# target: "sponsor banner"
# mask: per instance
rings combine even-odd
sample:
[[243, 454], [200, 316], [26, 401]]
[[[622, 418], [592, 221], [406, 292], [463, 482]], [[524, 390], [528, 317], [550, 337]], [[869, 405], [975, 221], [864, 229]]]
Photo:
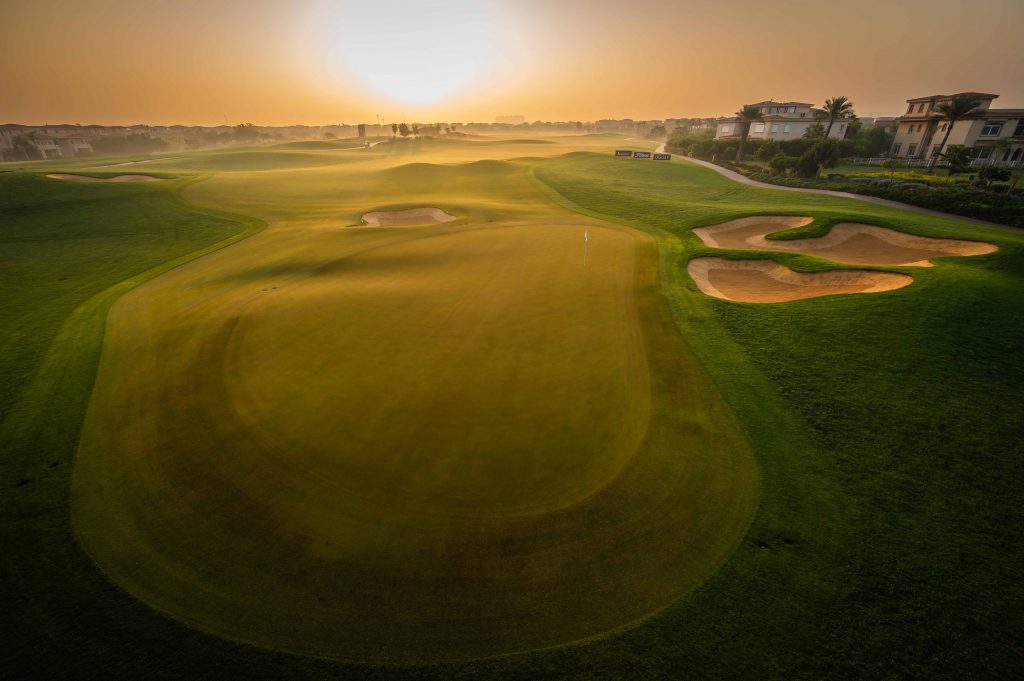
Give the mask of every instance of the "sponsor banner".
[[655, 153], [653, 157], [654, 160], [671, 160], [672, 155], [668, 153]]
[[618, 157], [631, 157], [632, 155], [632, 151], [630, 150], [616, 150], [615, 155]]
[[634, 158], [645, 159], [650, 159], [652, 155], [652, 152], [642, 151], [636, 151], [633, 155]]

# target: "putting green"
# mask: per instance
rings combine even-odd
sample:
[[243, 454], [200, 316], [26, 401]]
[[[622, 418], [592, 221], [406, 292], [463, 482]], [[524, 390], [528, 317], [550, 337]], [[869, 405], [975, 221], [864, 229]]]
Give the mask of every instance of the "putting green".
[[[188, 190], [193, 200], [268, 220], [265, 232], [152, 279], [122, 298], [110, 312], [102, 357], [73, 474], [72, 519], [80, 543], [111, 579], [144, 602], [199, 629], [261, 646], [347, 659], [407, 661], [479, 657], [563, 644], [621, 629], [674, 602], [714, 572], [739, 543], [755, 511], [759, 489], [756, 464], [728, 409], [679, 335], [660, 292], [657, 245], [641, 232], [573, 214], [555, 204], [527, 178], [527, 164], [501, 160], [456, 164], [469, 151], [444, 149], [441, 166], [428, 148], [415, 158], [372, 150], [336, 151], [362, 160], [291, 170], [223, 173]], [[367, 211], [439, 206], [459, 220], [412, 229], [345, 229]], [[500, 159], [501, 147], [489, 143], [485, 154]], [[188, 171], [187, 155], [174, 166]]]

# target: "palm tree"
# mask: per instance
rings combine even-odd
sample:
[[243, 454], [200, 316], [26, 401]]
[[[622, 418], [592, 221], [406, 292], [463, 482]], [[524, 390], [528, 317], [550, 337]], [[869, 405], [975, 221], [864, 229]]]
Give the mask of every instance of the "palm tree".
[[828, 124], [825, 133], [825, 137], [828, 138], [832, 128], [836, 120], [845, 118], [854, 115], [853, 104], [846, 96], [840, 96], [825, 100], [823, 111], [823, 118], [827, 118]]
[[935, 109], [940, 119], [948, 122], [943, 140], [936, 153], [933, 154], [929, 162], [929, 168], [933, 167], [937, 156], [945, 152], [945, 147], [953, 127], [956, 122], [963, 119], [981, 104], [981, 100], [970, 93], [954, 94], [951, 99], [938, 105]]
[[735, 115], [739, 120], [742, 127], [740, 143], [737, 150], [736, 161], [737, 163], [741, 162], [745, 145], [750, 131], [750, 127], [753, 122], [763, 120], [763, 115], [761, 109], [757, 105], [749, 104], [743, 106]]

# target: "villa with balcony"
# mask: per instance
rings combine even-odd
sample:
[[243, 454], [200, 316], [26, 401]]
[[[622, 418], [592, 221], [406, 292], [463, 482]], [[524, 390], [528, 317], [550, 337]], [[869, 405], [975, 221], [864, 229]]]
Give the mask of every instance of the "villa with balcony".
[[[1015, 165], [1024, 162], [1024, 109], [993, 109], [991, 104], [1000, 95], [967, 92], [982, 103], [965, 118], [954, 123], [946, 145], [961, 145], [971, 148], [976, 165], [998, 164]], [[935, 111], [939, 104], [950, 101], [953, 95], [933, 95], [907, 100], [908, 111], [899, 118], [896, 135], [890, 151], [890, 157], [910, 160], [917, 159], [924, 161], [938, 155], [949, 126], [948, 122], [941, 119]]]
[[[816, 116], [824, 112], [813, 107], [812, 103], [796, 102], [777, 102], [770, 100], [754, 104], [761, 109], [763, 120], [751, 123], [748, 138], [755, 139], [791, 140], [803, 137], [809, 127], [816, 123], [823, 123]], [[716, 139], [738, 137], [742, 134], [743, 124], [737, 117], [723, 117], [716, 120]], [[844, 139], [846, 134], [849, 121], [845, 119], [836, 120], [828, 136], [835, 139]]]

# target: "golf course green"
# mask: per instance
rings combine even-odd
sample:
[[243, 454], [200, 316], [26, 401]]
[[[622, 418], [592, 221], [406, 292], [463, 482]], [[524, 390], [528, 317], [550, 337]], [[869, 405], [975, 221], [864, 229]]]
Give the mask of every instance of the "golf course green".
[[[294, 144], [180, 154], [124, 166], [125, 159], [0, 165], [0, 281], [11, 294], [0, 305], [0, 374], [8, 387], [0, 405], [5, 631], [15, 668], [58, 676], [88, 667], [118, 678], [510, 678], [515, 677], [956, 678], [969, 668], [999, 679], [1019, 657], [1022, 589], [1010, 576], [1024, 551], [1018, 406], [1024, 398], [1024, 234], [842, 199], [746, 187], [689, 163], [614, 158], [613, 149], [634, 144], [612, 134], [538, 139], [426, 139], [361, 147], [343, 143]], [[899, 289], [766, 303], [728, 302], [703, 293], [686, 268], [696, 258], [770, 261], [800, 274], [855, 270], [902, 279]], [[931, 267], [847, 262], [798, 248], [849, 222], [909, 235], [902, 243], [979, 242], [968, 257], [937, 255]], [[692, 230], [752, 216], [776, 216], [782, 230], [749, 249], [710, 246]], [[161, 180], [78, 181], [70, 175]]]

